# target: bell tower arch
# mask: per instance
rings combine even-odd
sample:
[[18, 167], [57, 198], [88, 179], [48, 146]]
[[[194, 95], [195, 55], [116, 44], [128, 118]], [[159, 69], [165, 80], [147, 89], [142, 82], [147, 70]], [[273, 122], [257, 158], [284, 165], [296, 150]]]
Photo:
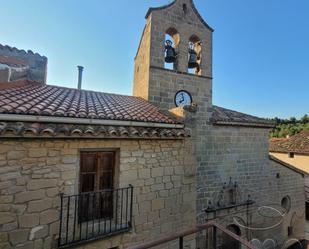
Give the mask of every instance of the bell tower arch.
[[[133, 95], [140, 96], [163, 109], [169, 110], [175, 107], [174, 99], [177, 92], [181, 90], [185, 90], [191, 94], [194, 103], [206, 113], [206, 108], [211, 106], [212, 100], [212, 34], [213, 30], [202, 18], [194, 5], [193, 0], [177, 0], [165, 6], [149, 9], [146, 15], [146, 23], [135, 59], [134, 82]], [[166, 44], [166, 34], [173, 38], [171, 43]], [[166, 63], [172, 63], [173, 65], [166, 68]], [[172, 57], [166, 58], [167, 54]]]

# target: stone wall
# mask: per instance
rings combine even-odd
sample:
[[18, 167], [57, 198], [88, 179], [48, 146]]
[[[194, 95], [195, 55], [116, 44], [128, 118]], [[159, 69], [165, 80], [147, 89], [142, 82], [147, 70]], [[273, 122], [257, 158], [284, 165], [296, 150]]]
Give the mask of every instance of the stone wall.
[[27, 66], [25, 62], [22, 62], [22, 64], [17, 66], [10, 63], [19, 63], [20, 61], [15, 59], [4, 57], [0, 55], [0, 81], [1, 83], [5, 82], [9, 82], [19, 80], [23, 80], [27, 79], [29, 72], [29, 66]]
[[150, 59], [149, 55], [150, 49], [150, 41], [151, 23], [149, 22], [148, 21], [144, 28], [143, 32], [138, 49], [135, 59], [134, 75], [133, 94], [134, 96], [138, 96], [143, 98], [147, 100], [149, 96], [148, 85], [149, 87], [149, 69]]
[[308, 172], [309, 172], [309, 167], [308, 169], [309, 161], [309, 155], [307, 154], [302, 154], [294, 153], [294, 156], [292, 157], [289, 156], [289, 153], [282, 153], [274, 152], [270, 152], [269, 154], [284, 162], [285, 162], [303, 171]]
[[[246, 204], [241, 208], [235, 208], [228, 211], [220, 211], [215, 215], [223, 216], [215, 221], [226, 226], [231, 224], [235, 224], [235, 217], [238, 217], [238, 222], [250, 222], [250, 230], [240, 226], [242, 232], [241, 235], [249, 240], [256, 238], [262, 241], [268, 238], [274, 239], [278, 244], [282, 244], [288, 237], [287, 228], [293, 218], [294, 233], [290, 237], [300, 238], [303, 236], [304, 208], [304, 179], [302, 175], [283, 166], [269, 160], [268, 155], [268, 129], [225, 126], [213, 126], [209, 133], [205, 144], [204, 153], [198, 153], [201, 160], [197, 170], [197, 215], [199, 224], [205, 222], [206, 218], [205, 211], [210, 200], [214, 205], [218, 199], [218, 193], [222, 189], [224, 182], [229, 183], [229, 178], [232, 177], [232, 182], [237, 181], [238, 187], [242, 201], [246, 201], [250, 193], [250, 199], [256, 203], [249, 208], [249, 215], [247, 216]], [[281, 205], [282, 198], [289, 195], [291, 200], [291, 208], [287, 214]], [[269, 215], [276, 216], [275, 218], [270, 218], [263, 216], [263, 212]], [[260, 210], [260, 206], [268, 206], [273, 207]], [[279, 210], [283, 217], [280, 216], [278, 212], [273, 210], [272, 208]], [[278, 225], [269, 230], [277, 221]], [[268, 228], [266, 229], [255, 229], [257, 228]]]
[[[201, 159], [205, 156], [207, 142], [211, 127], [209, 123], [210, 112], [209, 111], [212, 104], [212, 30], [205, 26], [197, 16], [190, 0], [178, 0], [166, 8], [152, 10], [151, 14], [147, 16], [147, 25], [142, 35], [141, 42], [138, 52], [135, 62], [134, 95], [142, 97], [164, 110], [170, 110], [175, 108], [174, 99], [176, 92], [180, 90], [186, 90], [193, 96], [193, 101], [197, 106], [197, 111], [194, 113], [184, 112], [180, 115], [186, 120], [184, 124], [192, 130], [191, 138], [186, 140], [193, 145], [189, 153], [193, 158], [191, 161], [192, 167], [196, 170], [201, 163]], [[177, 70], [169, 70], [164, 68], [165, 33], [171, 28], [175, 29], [178, 33], [179, 37], [179, 42], [176, 49], [178, 53], [177, 60]], [[202, 58], [200, 75], [188, 74], [188, 46], [189, 38], [193, 35], [198, 36], [202, 42]], [[185, 3], [188, 11], [184, 14], [183, 7]]]
[[[256, 203], [247, 209], [230, 210], [238, 215], [242, 222], [248, 222], [252, 226], [250, 229], [241, 228], [243, 237], [250, 240], [256, 238], [264, 240], [271, 234], [276, 243], [281, 244], [288, 238], [287, 232], [288, 222], [292, 217], [301, 216], [304, 209], [303, 200], [303, 193], [302, 176], [280, 165], [273, 165], [268, 158], [268, 129], [225, 126], [212, 126], [210, 122], [212, 102], [212, 30], [201, 21], [195, 10], [191, 0], [178, 0], [165, 8], [152, 9], [147, 16], [147, 24], [143, 34], [141, 44], [135, 64], [134, 95], [142, 97], [164, 110], [175, 110], [174, 98], [176, 91], [184, 89], [191, 93], [194, 102], [197, 106], [196, 113], [191, 113], [184, 111], [181, 115], [185, 120], [185, 126], [192, 129], [192, 137], [188, 139], [193, 146], [190, 154], [195, 157], [194, 164], [197, 170], [197, 223], [206, 223], [206, 216], [204, 210], [210, 200], [214, 203], [224, 183], [229, 181], [230, 177], [237, 182], [242, 196], [242, 201], [246, 201], [249, 195]], [[180, 40], [176, 49], [178, 53], [177, 62], [177, 70], [169, 70], [164, 68], [164, 47], [165, 33], [170, 28], [177, 30]], [[191, 35], [197, 35], [202, 40], [202, 58], [201, 71], [199, 75], [188, 74], [187, 70], [188, 54], [188, 42]], [[267, 229], [261, 230], [251, 228], [254, 227], [269, 227], [278, 217], [274, 219], [262, 217], [258, 211], [262, 205], [274, 206], [279, 210], [280, 214], [284, 214], [284, 221], [271, 230]], [[219, 213], [224, 216], [215, 221], [227, 226], [235, 223], [234, 216], [227, 211]], [[281, 201], [286, 195], [290, 195], [292, 206], [286, 215], [281, 206]], [[294, 236], [298, 238], [302, 235], [302, 223], [300, 219], [294, 226]], [[187, 12], [182, 11], [185, 3], [187, 7]], [[292, 184], [297, 179], [298, 184]], [[137, 71], [137, 67], [144, 70]], [[295, 211], [298, 215], [293, 215]]]
[[184, 158], [187, 146], [185, 140], [61, 140], [46, 140], [42, 139], [20, 140], [0, 140], [0, 188], [1, 192], [0, 203], [0, 248], [50, 248], [55, 247], [59, 226], [59, 193], [71, 194], [78, 193], [79, 153], [80, 149], [119, 149], [119, 176], [115, 181], [119, 183], [119, 187], [126, 187], [131, 183], [134, 187], [133, 220], [133, 228], [130, 232], [90, 244], [86, 244], [83, 248], [108, 248], [116, 246], [120, 248], [132, 244], [155, 238], [168, 232], [184, 229], [195, 224], [195, 194], [196, 188], [194, 172], [190, 171], [191, 165], [187, 167], [186, 162], [190, 161], [189, 157]]
[[[30, 50], [26, 51], [24, 50], [20, 50], [14, 47], [6, 46], [2, 46], [0, 43], [0, 56], [8, 57], [8, 59], [21, 61], [25, 63], [26, 67], [20, 68], [16, 68], [12, 67], [10, 70], [11, 72], [7, 74], [7, 79], [12, 81], [15, 80], [23, 79], [26, 76], [27, 79], [31, 81], [35, 81], [46, 84], [47, 70], [47, 58], [38, 54], [39, 53], [34, 53]], [[3, 81], [5, 78], [6, 70], [8, 70], [7, 67], [3, 68], [2, 77]], [[27, 71], [25, 75], [24, 69]]]
[[[174, 98], [175, 94], [178, 90], [185, 89], [191, 93], [196, 103], [202, 108], [201, 112], [203, 112], [205, 107], [211, 106], [212, 86], [212, 30], [203, 24], [197, 15], [195, 9], [190, 0], [176, 0], [170, 7], [157, 10], [153, 10], [147, 18], [147, 23], [143, 33], [135, 62], [134, 93], [135, 96], [140, 96], [163, 109], [168, 110], [174, 107]], [[177, 60], [177, 70], [172, 70], [164, 69], [165, 33], [170, 28], [176, 29], [179, 35], [179, 43], [177, 49], [178, 53]], [[202, 42], [202, 55], [200, 75], [188, 74], [188, 44], [189, 40], [192, 35], [197, 35]], [[186, 14], [184, 14], [183, 7], [185, 3], [187, 7]]]
[[[191, 36], [197, 36], [202, 43], [201, 60], [201, 68], [200, 75], [208, 77], [212, 77], [212, 29], [203, 23], [197, 14], [191, 0], [177, 0], [171, 5], [169, 7], [157, 10], [153, 10], [148, 17], [148, 21], [150, 21], [152, 26], [151, 32], [150, 61], [150, 65], [152, 66], [164, 68], [165, 35], [168, 29], [173, 28], [179, 33], [179, 41], [177, 49], [178, 53], [177, 60], [177, 71], [185, 73], [188, 72], [188, 44]], [[186, 11], [182, 8], [186, 4]]]
[[[304, 238], [305, 214], [305, 193], [304, 191], [305, 177], [297, 172], [286, 167], [281, 164], [271, 160], [269, 161], [270, 169], [269, 182], [273, 183], [269, 187], [267, 192], [272, 192], [271, 201], [276, 204], [282, 206], [282, 201], [285, 196], [289, 196], [291, 202], [291, 206], [288, 212], [284, 214], [283, 222], [279, 229], [279, 232], [276, 238], [279, 244], [287, 243], [291, 243], [290, 239], [297, 238]], [[288, 226], [292, 227], [292, 234], [288, 236]], [[267, 233], [263, 233], [264, 238], [270, 234]]]

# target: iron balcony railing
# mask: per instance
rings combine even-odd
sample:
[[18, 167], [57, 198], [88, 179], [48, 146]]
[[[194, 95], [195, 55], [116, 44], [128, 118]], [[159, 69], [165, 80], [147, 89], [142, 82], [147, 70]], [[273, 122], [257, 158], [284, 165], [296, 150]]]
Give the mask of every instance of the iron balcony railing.
[[129, 188], [107, 189], [101, 191], [82, 193], [74, 195], [65, 195], [61, 194], [60, 221], [58, 248], [64, 248], [74, 246], [86, 242], [92, 241], [123, 232], [128, 231], [132, 228], [132, 220], [133, 188], [130, 184]]

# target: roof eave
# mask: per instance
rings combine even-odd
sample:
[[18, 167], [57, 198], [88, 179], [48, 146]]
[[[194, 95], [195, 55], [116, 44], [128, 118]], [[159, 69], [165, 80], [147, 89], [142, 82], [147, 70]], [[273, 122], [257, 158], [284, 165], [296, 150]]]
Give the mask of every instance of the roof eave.
[[292, 153], [300, 155], [304, 155], [308, 156], [309, 154], [309, 152], [305, 152], [307, 151], [303, 152], [294, 150], [276, 150], [272, 149], [272, 151], [270, 148], [269, 152], [272, 153], [280, 153], [285, 154]]
[[249, 123], [244, 122], [240, 122], [224, 121], [212, 121], [213, 126], [214, 125], [229, 126], [252, 127], [253, 128], [261, 128], [270, 129], [276, 127], [272, 124], [265, 123], [261, 123], [247, 122]]
[[304, 176], [308, 176], [309, 174], [306, 172], [300, 169], [296, 168], [296, 167], [281, 160], [271, 155], [269, 155], [269, 159], [282, 165], [283, 166], [284, 166]]
[[166, 128], [184, 128], [184, 124], [176, 124], [148, 122], [134, 121], [113, 120], [101, 119], [78, 118], [64, 117], [37, 116], [33, 115], [6, 114], [0, 114], [0, 121], [6, 121], [27, 122], [31, 122], [54, 123], [58, 123], [77, 124], [81, 124], [104, 125], [124, 126], [141, 127], [145, 127]]

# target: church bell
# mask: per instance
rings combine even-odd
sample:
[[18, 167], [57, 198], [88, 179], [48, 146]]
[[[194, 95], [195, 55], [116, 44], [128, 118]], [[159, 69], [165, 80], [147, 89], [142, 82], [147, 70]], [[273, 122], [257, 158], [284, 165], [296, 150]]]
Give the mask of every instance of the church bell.
[[189, 46], [189, 53], [188, 68], [198, 68], [199, 66], [198, 61], [197, 63], [198, 57], [198, 56], [194, 48], [194, 44], [192, 43], [190, 43]]
[[176, 52], [172, 45], [173, 45], [172, 41], [168, 40], [166, 40], [165, 51], [166, 52], [165, 57], [165, 62], [168, 63], [174, 63], [176, 60]]

